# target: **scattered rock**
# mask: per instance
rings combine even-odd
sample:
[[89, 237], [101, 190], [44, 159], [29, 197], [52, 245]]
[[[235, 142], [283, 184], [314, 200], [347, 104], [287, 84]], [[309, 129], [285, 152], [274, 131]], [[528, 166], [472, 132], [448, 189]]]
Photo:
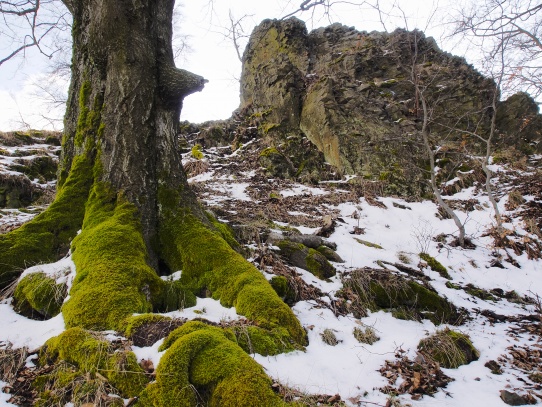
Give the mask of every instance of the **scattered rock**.
[[513, 406], [518, 406], [531, 404], [535, 404], [528, 401], [523, 397], [519, 395], [516, 393], [510, 392], [506, 390], [501, 390], [500, 393], [500, 398], [507, 404]]
[[494, 360], [490, 360], [483, 365], [492, 371], [490, 372], [493, 374], [499, 375], [503, 373], [502, 368], [500, 364]]
[[330, 278], [336, 274], [336, 270], [329, 262], [325, 256], [316, 250], [308, 247], [301, 243], [297, 243], [287, 240], [283, 240], [276, 243], [281, 250], [279, 251], [288, 261], [292, 265], [308, 271], [320, 279]]

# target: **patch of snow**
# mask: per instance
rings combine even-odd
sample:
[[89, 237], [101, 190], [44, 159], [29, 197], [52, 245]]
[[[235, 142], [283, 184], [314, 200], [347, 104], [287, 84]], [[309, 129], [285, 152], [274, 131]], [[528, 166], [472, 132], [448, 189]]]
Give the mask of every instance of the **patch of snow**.
[[306, 194], [315, 195], [324, 195], [329, 194], [329, 192], [319, 188], [309, 187], [302, 185], [297, 185], [285, 190], [280, 191], [280, 194], [284, 197], [288, 197], [302, 195]]

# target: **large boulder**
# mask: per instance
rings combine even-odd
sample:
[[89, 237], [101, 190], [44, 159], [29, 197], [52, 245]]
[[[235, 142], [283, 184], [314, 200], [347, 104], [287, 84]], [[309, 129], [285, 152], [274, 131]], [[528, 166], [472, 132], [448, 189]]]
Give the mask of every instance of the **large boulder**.
[[[392, 33], [364, 32], [337, 23], [308, 33], [303, 22], [295, 18], [284, 20], [264, 20], [253, 32], [243, 57], [243, 70], [241, 80], [241, 105], [238, 111], [249, 117], [259, 117], [259, 126], [270, 147], [265, 157], [265, 167], [274, 168], [279, 156], [289, 152], [288, 141], [296, 137], [306, 137], [340, 173], [355, 174], [360, 178], [383, 183], [385, 193], [407, 196], [421, 196], [429, 191], [426, 181], [428, 164], [420, 133], [423, 116], [421, 103], [415, 92], [415, 80], [420, 84], [431, 112], [430, 126], [433, 144], [443, 146], [463, 142], [468, 131], [487, 137], [491, 121], [491, 105], [495, 83], [478, 72], [463, 59], [441, 51], [434, 40], [417, 31], [396, 30]], [[499, 107], [499, 139], [536, 146], [541, 137], [538, 125], [524, 126], [526, 110], [515, 107], [529, 104], [528, 117], [540, 118], [530, 98], [522, 97], [521, 101], [503, 102]], [[476, 138], [466, 139], [472, 152], [485, 151], [485, 146]], [[301, 165], [290, 154], [288, 165], [292, 170], [283, 172], [288, 175]], [[411, 75], [414, 67], [418, 75]]]

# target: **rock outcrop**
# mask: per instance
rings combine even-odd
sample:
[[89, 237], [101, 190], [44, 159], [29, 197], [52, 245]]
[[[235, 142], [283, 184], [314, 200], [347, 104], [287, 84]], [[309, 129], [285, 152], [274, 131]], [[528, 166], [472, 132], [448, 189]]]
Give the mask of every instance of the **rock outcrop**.
[[[434, 40], [417, 31], [397, 30], [393, 33], [363, 32], [338, 24], [308, 32], [303, 22], [295, 18], [282, 21], [264, 20], [254, 31], [244, 54], [241, 84], [241, 105], [238, 113], [246, 118], [258, 118], [258, 128], [269, 144], [268, 150], [262, 155], [264, 166], [271, 171], [289, 166], [290, 170], [275, 175], [295, 176], [301, 165], [294, 156], [300, 145], [294, 141], [308, 139], [340, 174], [356, 174], [359, 178], [383, 183], [385, 193], [406, 196], [421, 196], [426, 193], [427, 161], [420, 134], [423, 115], [420, 99], [416, 94], [415, 82], [422, 91], [428, 106], [432, 143], [455, 155], [459, 144], [467, 145], [471, 152], [484, 151], [485, 145], [475, 138], [467, 136], [470, 131], [487, 138], [492, 114], [491, 104], [495, 83], [479, 73], [463, 59], [441, 51]], [[498, 126], [496, 147], [512, 145], [526, 152], [541, 149], [542, 123], [536, 104], [524, 93], [499, 104], [497, 121]], [[286, 166], [277, 164], [286, 155]]]
[[27, 132], [0, 132], [0, 208], [18, 208], [30, 205], [45, 194], [52, 195], [54, 188], [58, 163], [58, 155], [60, 151], [60, 133], [32, 130]]

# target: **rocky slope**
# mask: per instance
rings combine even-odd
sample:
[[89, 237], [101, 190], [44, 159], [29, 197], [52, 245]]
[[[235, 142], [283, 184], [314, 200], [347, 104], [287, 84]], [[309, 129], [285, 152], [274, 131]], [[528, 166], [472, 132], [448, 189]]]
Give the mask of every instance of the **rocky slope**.
[[[270, 174], [306, 180], [322, 179], [322, 159], [331, 164], [337, 174], [354, 174], [363, 179], [381, 182], [385, 193], [413, 198], [427, 196], [428, 158], [423, 146], [420, 132], [424, 116], [419, 96], [415, 92], [415, 82], [422, 91], [429, 109], [428, 118], [432, 143], [443, 170], [440, 175], [443, 180], [456, 178], [458, 167], [464, 172], [473, 170], [467, 155], [484, 151], [485, 145], [470, 133], [487, 138], [493, 113], [491, 106], [495, 83], [484, 77], [464, 60], [441, 51], [432, 38], [426, 38], [422, 32], [398, 30], [392, 33], [363, 32], [338, 24], [308, 32], [300, 20], [292, 18], [285, 21], [267, 20], [255, 28], [244, 54], [241, 82], [241, 104], [234, 118], [223, 123], [212, 123], [213, 131], [202, 134], [202, 139], [215, 143], [221, 139], [231, 143], [237, 143], [247, 131], [257, 129], [269, 147], [259, 159]], [[518, 94], [497, 105], [497, 126], [493, 150], [513, 146], [523, 153], [541, 152], [542, 120], [535, 102], [525, 94]]]
[[[519, 94], [498, 106], [499, 139], [492, 158], [493, 184], [505, 224], [496, 229], [480, 166], [479, 147], [459, 129], [483, 132], [491, 116], [486, 109], [492, 85], [462, 60], [440, 52], [432, 40], [417, 32], [363, 33], [337, 24], [309, 33], [298, 20], [265, 21], [255, 30], [244, 58], [241, 107], [231, 120], [200, 124], [183, 123], [179, 134], [180, 154], [191, 185], [207, 210], [224, 224], [215, 223], [229, 244], [255, 265], [307, 331], [308, 345], [302, 351], [283, 344], [287, 352], [276, 355], [258, 336], [258, 325], [217, 302], [206, 289], [191, 294], [191, 304], [181, 302], [173, 312], [130, 316], [123, 332], [65, 331], [61, 310], [76, 273], [69, 256], [55, 264], [30, 266], [15, 285], [0, 294], [0, 405], [134, 405], [142, 389], [155, 379], [165, 348], [178, 329], [207, 329], [216, 333], [235, 364], [251, 355], [273, 380], [272, 390], [285, 401], [304, 406], [332, 406], [521, 405], [542, 402], [542, 323], [540, 263], [542, 256], [542, 191], [539, 144], [541, 126], [537, 108], [527, 96]], [[438, 150], [439, 182], [446, 200], [466, 226], [469, 245], [462, 249], [455, 244], [456, 226], [446, 218], [427, 192], [426, 158], [419, 144], [420, 118], [410, 74], [413, 54], [433, 108], [432, 141]], [[37, 190], [53, 183], [53, 166], [38, 166], [43, 161], [54, 162], [58, 146], [47, 145], [37, 133], [2, 135], [2, 174], [15, 175]], [[1, 210], [0, 233], [40, 212], [39, 206]], [[14, 188], [4, 200], [10, 207], [34, 203]], [[73, 359], [60, 360], [71, 340], [83, 349]], [[206, 388], [195, 388], [194, 400], [204, 400]], [[179, 270], [164, 279], [173, 285], [183, 272]]]

